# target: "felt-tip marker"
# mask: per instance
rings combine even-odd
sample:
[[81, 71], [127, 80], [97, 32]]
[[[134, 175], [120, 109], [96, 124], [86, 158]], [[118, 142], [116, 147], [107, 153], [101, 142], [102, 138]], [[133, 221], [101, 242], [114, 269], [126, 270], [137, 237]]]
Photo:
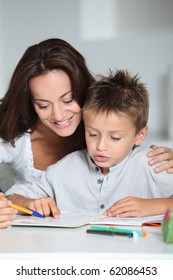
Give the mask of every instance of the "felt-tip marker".
[[85, 232], [93, 234], [107, 235], [112, 236], [116, 235], [121, 236], [133, 237], [133, 234], [132, 233], [118, 232], [109, 231], [103, 230], [91, 229], [87, 229], [87, 231]]
[[118, 227], [116, 228], [112, 227], [96, 226], [92, 226], [89, 228], [96, 230], [100, 230], [112, 232], [118, 233], [122, 233], [133, 234], [133, 236], [140, 236], [144, 237], [148, 234], [145, 231], [132, 229], [118, 228]]

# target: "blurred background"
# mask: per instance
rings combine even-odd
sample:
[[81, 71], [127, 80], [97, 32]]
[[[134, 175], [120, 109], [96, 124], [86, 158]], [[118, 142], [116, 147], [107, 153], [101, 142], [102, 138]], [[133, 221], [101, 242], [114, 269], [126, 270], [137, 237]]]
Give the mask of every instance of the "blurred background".
[[83, 54], [86, 59], [88, 67], [94, 75], [108, 73], [109, 69], [126, 69], [132, 73], [139, 73], [143, 82], [146, 83], [150, 96], [149, 134], [145, 144], [154, 143], [160, 145], [166, 145], [173, 148], [173, 40], [173, 0], [48, 0], [0, 0], [0, 98], [4, 95], [8, 86], [11, 75], [18, 61], [28, 47], [40, 41], [48, 38], [57, 37], [64, 39], [70, 43]]

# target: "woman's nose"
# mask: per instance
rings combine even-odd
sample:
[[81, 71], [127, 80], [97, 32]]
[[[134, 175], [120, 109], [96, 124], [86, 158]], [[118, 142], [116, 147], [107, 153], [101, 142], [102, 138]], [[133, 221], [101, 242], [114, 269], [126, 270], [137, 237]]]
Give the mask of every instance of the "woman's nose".
[[58, 105], [53, 105], [52, 110], [52, 115], [54, 119], [58, 121], [58, 120], [62, 120], [64, 115], [64, 111], [62, 106]]

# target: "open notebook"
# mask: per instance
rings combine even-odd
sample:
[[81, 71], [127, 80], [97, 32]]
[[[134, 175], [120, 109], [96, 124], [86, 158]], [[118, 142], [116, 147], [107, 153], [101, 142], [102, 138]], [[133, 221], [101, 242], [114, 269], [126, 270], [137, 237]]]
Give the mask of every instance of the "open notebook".
[[65, 227], [69, 228], [74, 227], [78, 227], [90, 224], [114, 225], [129, 226], [142, 226], [143, 224], [156, 223], [161, 223], [163, 219], [163, 215], [153, 216], [144, 217], [136, 218], [138, 217], [132, 218], [125, 218], [107, 217], [99, 215], [94, 214], [90, 214], [68, 213], [61, 213], [59, 218], [55, 219], [51, 217], [41, 218], [30, 216], [17, 215], [15, 219], [12, 223], [12, 226], [27, 226], [48, 227]]

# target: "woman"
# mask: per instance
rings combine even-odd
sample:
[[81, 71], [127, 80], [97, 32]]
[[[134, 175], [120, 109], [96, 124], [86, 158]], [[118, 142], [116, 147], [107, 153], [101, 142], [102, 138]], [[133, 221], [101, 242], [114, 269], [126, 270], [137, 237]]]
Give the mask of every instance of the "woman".
[[[49, 166], [71, 152], [85, 147], [83, 124], [81, 120], [81, 112], [87, 88], [91, 85], [94, 79], [87, 67], [83, 56], [69, 44], [63, 40], [59, 39], [48, 39], [28, 48], [19, 62], [12, 76], [8, 91], [1, 101], [0, 110], [0, 162], [5, 163], [9, 163], [13, 168], [19, 172], [22, 180], [27, 180], [31, 181], [40, 177], [42, 172]], [[171, 159], [171, 149], [154, 147], [152, 157], [153, 163]], [[3, 196], [3, 204], [0, 200], [0, 216], [3, 215], [3, 223], [15, 214], [14, 209], [9, 209], [6, 201]], [[163, 170], [173, 167], [173, 162], [171, 161], [162, 166]], [[6, 210], [10, 211], [10, 215], [3, 214], [4, 200]]]

